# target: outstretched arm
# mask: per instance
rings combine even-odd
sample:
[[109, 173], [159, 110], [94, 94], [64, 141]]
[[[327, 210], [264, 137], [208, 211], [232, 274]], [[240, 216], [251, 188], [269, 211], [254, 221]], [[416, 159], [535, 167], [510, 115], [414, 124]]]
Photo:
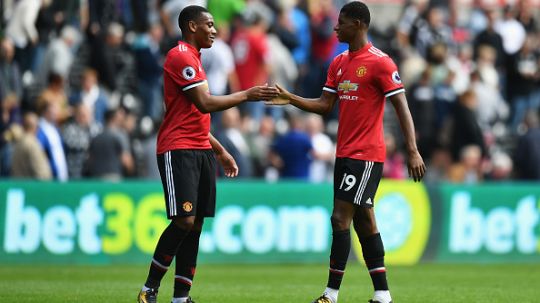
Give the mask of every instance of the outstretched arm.
[[185, 92], [188, 97], [202, 113], [207, 113], [224, 110], [235, 106], [246, 101], [253, 101], [268, 100], [278, 96], [278, 91], [275, 87], [263, 86], [256, 86], [244, 91], [242, 91], [228, 95], [220, 96], [213, 96], [208, 93], [206, 85], [198, 85], [186, 91]]
[[415, 182], [420, 181], [424, 176], [426, 169], [425, 165], [417, 147], [416, 142], [414, 126], [411, 114], [408, 107], [406, 98], [404, 93], [400, 93], [390, 97], [390, 101], [391, 101], [397, 114], [403, 134], [404, 134], [408, 155], [408, 159], [407, 163], [409, 176], [413, 178]]
[[280, 86], [276, 84], [276, 86], [279, 91], [279, 96], [265, 103], [271, 105], [280, 105], [291, 104], [298, 108], [302, 110], [319, 114], [323, 115], [331, 112], [337, 99], [337, 94], [326, 91], [323, 91], [321, 96], [318, 98], [304, 98], [289, 92]]
[[234, 159], [220, 143], [212, 134], [209, 134], [210, 143], [218, 161], [223, 168], [226, 177], [236, 177], [238, 174], [238, 167]]

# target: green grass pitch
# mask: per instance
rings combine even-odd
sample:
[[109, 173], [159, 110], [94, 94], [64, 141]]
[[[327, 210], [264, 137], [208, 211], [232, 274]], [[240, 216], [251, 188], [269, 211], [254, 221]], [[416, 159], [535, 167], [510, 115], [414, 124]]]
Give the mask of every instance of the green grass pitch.
[[[502, 302], [540, 302], [540, 264], [471, 265], [467, 264], [422, 264], [414, 266], [389, 266], [389, 281], [395, 303], [458, 302]], [[147, 267], [142, 265], [87, 266], [9, 265], [1, 264], [0, 269], [0, 302], [105, 302], [110, 303], [135, 302], [137, 293], [146, 276]], [[327, 275], [327, 265], [199, 265], [191, 295], [197, 303], [308, 303], [323, 290]], [[353, 303], [367, 302], [372, 293], [371, 283], [365, 269], [361, 264], [349, 263], [340, 294], [340, 303]], [[166, 303], [170, 302], [172, 291], [172, 276], [169, 272], [165, 277], [160, 290], [159, 302]]]

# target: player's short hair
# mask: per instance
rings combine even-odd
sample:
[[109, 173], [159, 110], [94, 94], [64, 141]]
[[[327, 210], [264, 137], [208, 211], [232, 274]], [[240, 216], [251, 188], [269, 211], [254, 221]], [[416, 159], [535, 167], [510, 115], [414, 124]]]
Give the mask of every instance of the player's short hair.
[[197, 21], [202, 14], [205, 13], [209, 13], [209, 11], [205, 8], [201, 6], [193, 5], [184, 8], [181, 12], [178, 18], [178, 24], [183, 34], [188, 32], [188, 27], [189, 21]]
[[340, 12], [340, 14], [342, 14], [346, 17], [359, 20], [368, 26], [369, 26], [370, 22], [370, 12], [366, 4], [362, 2], [358, 1], [354, 1], [348, 3], [343, 6]]

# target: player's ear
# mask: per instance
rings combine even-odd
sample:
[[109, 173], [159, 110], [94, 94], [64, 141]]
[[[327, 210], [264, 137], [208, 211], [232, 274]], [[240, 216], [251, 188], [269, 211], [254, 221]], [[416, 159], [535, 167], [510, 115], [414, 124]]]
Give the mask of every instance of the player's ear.
[[363, 22], [359, 20], [354, 20], [359, 24], [357, 24], [359, 29], [363, 30], [367, 30], [368, 29], [368, 25]]
[[190, 20], [188, 23], [188, 28], [191, 32], [195, 33], [197, 29], [197, 24], [194, 20]]
[[353, 19], [354, 26], [358, 29], [360, 30], [363, 29], [363, 23], [358, 19]]

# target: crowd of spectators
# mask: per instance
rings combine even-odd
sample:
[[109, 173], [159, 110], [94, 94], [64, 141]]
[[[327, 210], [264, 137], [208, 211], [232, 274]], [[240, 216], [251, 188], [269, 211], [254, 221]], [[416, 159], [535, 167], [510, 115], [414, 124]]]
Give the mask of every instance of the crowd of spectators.
[[[277, 83], [302, 96], [318, 97], [325, 82], [328, 65], [335, 56], [346, 49], [337, 39], [333, 31], [339, 7], [348, 0], [12, 0], [1, 2], [0, 53], [0, 99], [2, 112], [0, 123], [0, 177], [69, 180], [87, 178], [118, 180], [125, 178], [159, 178], [155, 157], [156, 134], [163, 113], [162, 86], [162, 66], [165, 54], [182, 37], [176, 22], [181, 8], [193, 4], [206, 6], [213, 15], [218, 34], [212, 48], [202, 50], [201, 54], [211, 93], [219, 95], [266, 83]], [[511, 1], [514, 5], [500, 5], [505, 1], [411, 0], [407, 1], [368, 1], [373, 13], [370, 40], [398, 63], [415, 123], [419, 147], [428, 167], [427, 180], [476, 183], [485, 180], [540, 180], [540, 36], [537, 16], [539, 7], [530, 0]], [[289, 107], [270, 107], [261, 102], [250, 102], [212, 116], [212, 132], [237, 160], [241, 177], [267, 179], [291, 178], [331, 183], [338, 110], [324, 117], [304, 113]], [[386, 178], [403, 179], [407, 177], [403, 145], [396, 117], [389, 109], [385, 114], [385, 140], [389, 151], [383, 174]]]

